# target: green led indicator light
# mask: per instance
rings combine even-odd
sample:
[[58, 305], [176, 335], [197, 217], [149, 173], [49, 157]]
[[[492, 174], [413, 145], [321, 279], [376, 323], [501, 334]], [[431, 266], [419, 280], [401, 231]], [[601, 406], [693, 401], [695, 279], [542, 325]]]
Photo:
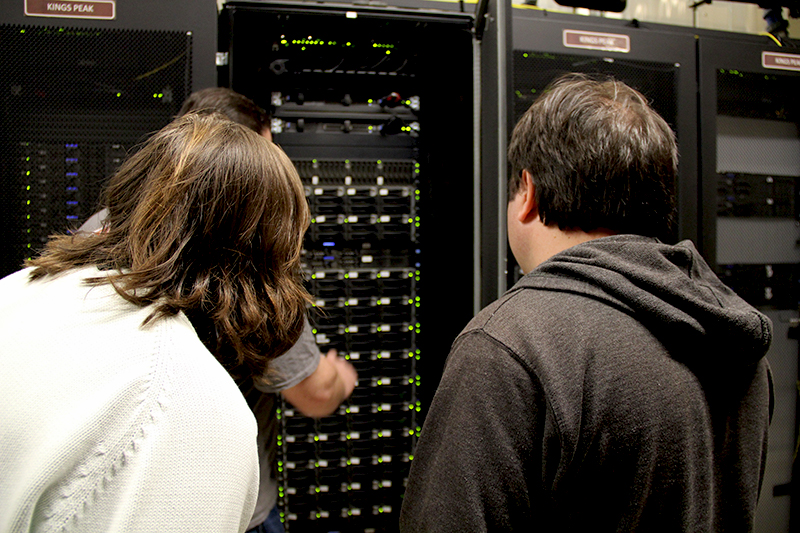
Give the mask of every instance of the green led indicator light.
[[391, 53], [391, 51], [390, 50], [386, 50], [386, 55], [390, 55]]
[[528, 57], [528, 53], [523, 53], [523, 57], [526, 58]]
[[25, 29], [22, 29], [21, 28], [20, 33], [24, 34], [26, 31]]
[[117, 92], [116, 95], [117, 97], [121, 97], [121, 92]]

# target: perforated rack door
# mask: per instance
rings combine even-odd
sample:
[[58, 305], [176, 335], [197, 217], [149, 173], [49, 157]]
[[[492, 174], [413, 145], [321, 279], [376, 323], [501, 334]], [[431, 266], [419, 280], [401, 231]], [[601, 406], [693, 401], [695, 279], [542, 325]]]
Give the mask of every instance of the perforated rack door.
[[97, 209], [100, 189], [128, 153], [150, 133], [160, 129], [172, 119], [191, 90], [191, 35], [185, 32], [72, 28], [52, 26], [0, 25], [0, 39], [2, 128], [0, 132], [0, 162], [2, 218], [0, 277], [14, 271], [41, 248], [49, 235], [76, 228]]

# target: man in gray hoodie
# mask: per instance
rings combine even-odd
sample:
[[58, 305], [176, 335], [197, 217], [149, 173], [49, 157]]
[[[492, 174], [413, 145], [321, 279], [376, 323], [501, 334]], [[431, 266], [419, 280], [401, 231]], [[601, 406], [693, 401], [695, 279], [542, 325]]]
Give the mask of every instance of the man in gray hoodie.
[[751, 531], [764, 468], [772, 398], [766, 353], [771, 340], [771, 322], [722, 284], [689, 241], [666, 245], [673, 223], [677, 151], [673, 132], [636, 91], [619, 82], [572, 75], [557, 80], [518, 122], [508, 150], [513, 170], [509, 185], [508, 234], [512, 252], [526, 275], [500, 299], [481, 311], [455, 340], [416, 450], [400, 519], [402, 532], [595, 531]]

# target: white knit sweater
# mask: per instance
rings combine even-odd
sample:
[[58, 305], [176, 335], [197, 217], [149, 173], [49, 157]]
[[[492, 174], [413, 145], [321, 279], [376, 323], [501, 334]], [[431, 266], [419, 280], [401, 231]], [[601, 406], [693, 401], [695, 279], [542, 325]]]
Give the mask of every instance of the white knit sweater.
[[138, 308], [119, 297], [109, 285], [90, 288], [83, 283], [84, 277], [104, 275], [96, 269], [84, 269], [50, 279], [28, 282], [28, 271], [21, 271], [0, 280], [0, 530], [7, 533], [34, 531], [124, 532], [244, 532], [252, 514], [258, 490], [258, 465], [255, 419], [231, 377], [201, 343], [183, 314], [141, 327], [151, 310]]

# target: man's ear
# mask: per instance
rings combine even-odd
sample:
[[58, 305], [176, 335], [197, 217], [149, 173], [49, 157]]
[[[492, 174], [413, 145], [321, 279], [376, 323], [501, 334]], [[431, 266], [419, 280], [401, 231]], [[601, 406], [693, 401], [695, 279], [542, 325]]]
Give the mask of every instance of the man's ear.
[[538, 205], [535, 199], [535, 189], [532, 177], [529, 171], [523, 169], [519, 188], [517, 194], [523, 194], [522, 202], [517, 213], [518, 221], [523, 222], [530, 221], [538, 217]]

